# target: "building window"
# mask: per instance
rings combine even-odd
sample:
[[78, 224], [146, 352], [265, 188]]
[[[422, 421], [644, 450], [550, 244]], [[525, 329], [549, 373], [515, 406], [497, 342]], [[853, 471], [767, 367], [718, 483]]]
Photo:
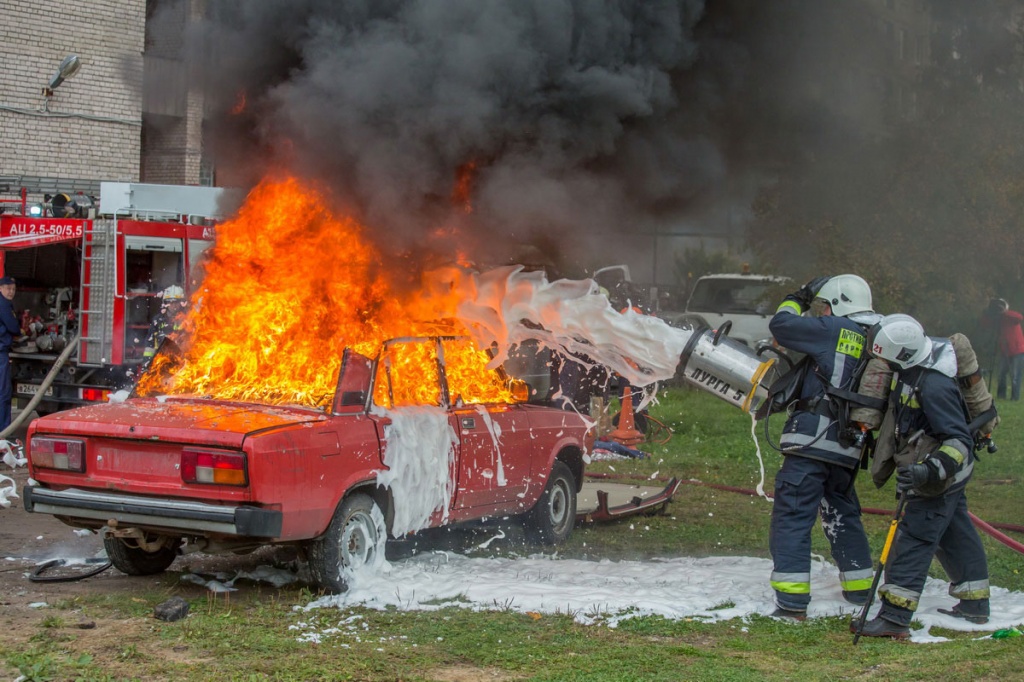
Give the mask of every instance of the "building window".
[[215, 185], [215, 170], [212, 161], [208, 157], [204, 156], [200, 159], [199, 178], [199, 186], [207, 186], [207, 187]]
[[199, 164], [199, 176], [198, 180], [200, 186], [215, 186], [216, 182], [215, 164], [212, 156], [210, 140], [211, 135], [210, 128], [205, 118], [202, 123], [201, 132], [201, 152]]
[[905, 60], [907, 57], [907, 34], [906, 30], [901, 28], [898, 32], [898, 52], [900, 60]]

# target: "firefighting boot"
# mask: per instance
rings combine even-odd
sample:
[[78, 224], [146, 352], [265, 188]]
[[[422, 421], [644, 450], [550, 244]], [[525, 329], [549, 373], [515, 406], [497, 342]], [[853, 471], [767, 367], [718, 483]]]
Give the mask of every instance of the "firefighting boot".
[[[910, 634], [910, 630], [909, 626], [899, 625], [881, 617], [877, 617], [865, 623], [860, 635], [866, 637], [888, 637], [894, 639], [900, 640], [908, 638]], [[851, 621], [850, 628], [851, 633], [856, 634], [859, 621], [860, 619], [856, 618]]]
[[801, 611], [786, 609], [779, 606], [771, 615], [771, 617], [778, 619], [786, 620], [794, 622], [803, 622], [807, 619], [806, 611]]
[[974, 624], [986, 624], [989, 619], [989, 604], [987, 599], [982, 600], [962, 600], [951, 609], [937, 609], [941, 613], [962, 619]]

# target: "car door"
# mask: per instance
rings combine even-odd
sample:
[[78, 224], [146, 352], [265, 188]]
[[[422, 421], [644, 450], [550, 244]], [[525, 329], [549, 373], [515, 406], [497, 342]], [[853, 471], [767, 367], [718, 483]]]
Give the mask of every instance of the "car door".
[[[441, 381], [438, 339], [431, 337], [408, 337], [387, 341], [376, 363], [372, 397], [373, 405], [386, 411], [370, 410], [378, 424], [384, 462], [389, 468], [388, 473], [377, 478], [393, 491], [396, 516], [419, 519], [409, 529], [414, 530], [441, 523], [452, 509], [456, 493], [457, 467], [459, 456], [458, 430], [448, 405]], [[429, 523], [422, 521], [429, 515]]]
[[531, 438], [528, 419], [517, 406], [498, 404], [468, 406], [454, 411], [461, 445], [457, 481], [456, 509], [490, 507], [497, 511], [512, 513], [525, 510], [520, 508], [520, 503], [533, 474], [534, 446]]
[[441, 343], [446, 390], [460, 443], [457, 471], [456, 510], [488, 508], [495, 512], [517, 513], [524, 493], [531, 480], [535, 446], [530, 434], [529, 420], [515, 401], [503, 377], [497, 370], [487, 367], [490, 357], [464, 338], [444, 338]]

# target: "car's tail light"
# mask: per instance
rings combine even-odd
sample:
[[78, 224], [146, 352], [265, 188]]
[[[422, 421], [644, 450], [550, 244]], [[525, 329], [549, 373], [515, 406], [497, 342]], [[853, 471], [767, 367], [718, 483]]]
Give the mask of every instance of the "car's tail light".
[[81, 388], [81, 399], [89, 401], [107, 401], [110, 392], [109, 390], [93, 388]]
[[205, 484], [247, 486], [246, 458], [244, 453], [235, 453], [186, 449], [181, 452], [181, 474], [184, 482]]
[[81, 472], [85, 471], [85, 443], [79, 440], [33, 437], [30, 441], [29, 450], [31, 461], [35, 467]]

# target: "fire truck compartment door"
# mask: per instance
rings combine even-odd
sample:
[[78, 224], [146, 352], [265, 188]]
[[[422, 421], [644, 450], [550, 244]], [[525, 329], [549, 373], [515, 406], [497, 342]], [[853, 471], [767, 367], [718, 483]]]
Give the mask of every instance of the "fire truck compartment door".
[[125, 237], [125, 245], [127, 250], [144, 251], [177, 252], [183, 252], [183, 242], [181, 238], [158, 237], [150, 237], [134, 235], [129, 235]]

